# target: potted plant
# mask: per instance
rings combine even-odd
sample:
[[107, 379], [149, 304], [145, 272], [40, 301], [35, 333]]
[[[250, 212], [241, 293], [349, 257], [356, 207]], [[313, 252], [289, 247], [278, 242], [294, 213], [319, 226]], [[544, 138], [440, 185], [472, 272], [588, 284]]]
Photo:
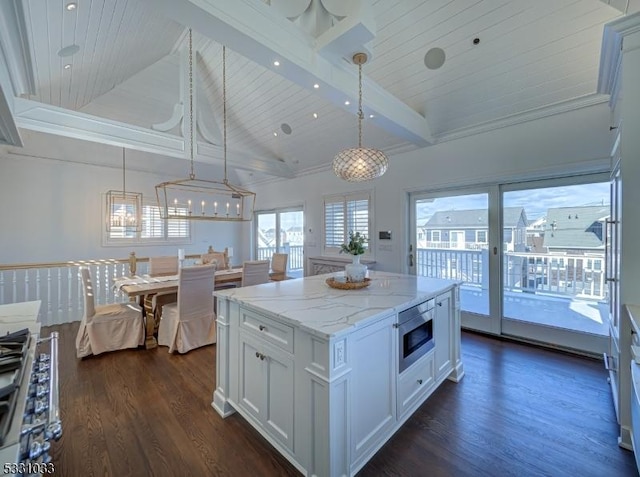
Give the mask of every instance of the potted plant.
[[365, 253], [366, 250], [365, 245], [368, 241], [367, 237], [359, 232], [349, 231], [349, 242], [341, 245], [340, 253], [346, 253], [352, 255], [352, 263], [345, 266], [345, 273], [348, 281], [353, 282], [360, 282], [364, 281], [366, 275], [367, 269], [366, 265], [360, 263], [360, 256]]

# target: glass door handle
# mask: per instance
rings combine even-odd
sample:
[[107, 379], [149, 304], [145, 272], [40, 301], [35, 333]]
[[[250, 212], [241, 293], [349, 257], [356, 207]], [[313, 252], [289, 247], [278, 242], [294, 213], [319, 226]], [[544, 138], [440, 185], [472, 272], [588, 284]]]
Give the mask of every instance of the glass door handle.
[[413, 259], [413, 254], [410, 254], [409, 257], [409, 266], [413, 267], [414, 264]]

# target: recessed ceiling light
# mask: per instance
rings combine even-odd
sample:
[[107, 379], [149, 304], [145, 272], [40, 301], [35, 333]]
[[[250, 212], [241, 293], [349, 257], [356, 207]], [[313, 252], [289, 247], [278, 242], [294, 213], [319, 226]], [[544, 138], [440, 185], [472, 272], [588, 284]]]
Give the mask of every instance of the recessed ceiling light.
[[312, 86], [316, 89], [318, 89], [320, 87], [318, 83], [317, 83]]
[[273, 63], [274, 66], [280, 66], [280, 62], [277, 60], [276, 59]]
[[77, 4], [75, 3], [68, 3], [65, 8], [67, 9], [65, 10], [71, 11], [75, 10], [77, 8]]
[[77, 45], [73, 44], [65, 47], [59, 50], [57, 54], [61, 57], [67, 57], [71, 56], [79, 51], [80, 47]]
[[346, 100], [344, 104], [346, 105], [350, 105], [350, 101], [348, 100]]
[[371, 115], [370, 113], [369, 118], [374, 118], [375, 117], [372, 113]]
[[65, 64], [64, 67], [65, 70], [67, 70], [71, 68], [71, 64]]
[[317, 113], [313, 113], [314, 120], [315, 119], [319, 118], [318, 117], [318, 114]]
[[277, 137], [278, 135], [278, 133], [277, 132], [273, 132], [273, 135]]

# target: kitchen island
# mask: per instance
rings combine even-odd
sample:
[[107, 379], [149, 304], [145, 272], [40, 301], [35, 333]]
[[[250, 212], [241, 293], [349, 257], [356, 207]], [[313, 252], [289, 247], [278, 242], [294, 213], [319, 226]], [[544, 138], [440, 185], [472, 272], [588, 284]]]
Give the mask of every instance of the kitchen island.
[[[330, 288], [325, 282], [329, 274], [214, 292], [218, 299], [216, 381], [212, 405], [224, 418], [237, 411], [304, 475], [354, 475], [397, 430], [445, 379], [460, 380], [463, 374], [460, 352], [459, 282], [383, 272], [370, 272], [371, 285], [359, 290], [341, 290]], [[398, 319], [417, 309], [425, 321], [420, 335], [405, 332]]]

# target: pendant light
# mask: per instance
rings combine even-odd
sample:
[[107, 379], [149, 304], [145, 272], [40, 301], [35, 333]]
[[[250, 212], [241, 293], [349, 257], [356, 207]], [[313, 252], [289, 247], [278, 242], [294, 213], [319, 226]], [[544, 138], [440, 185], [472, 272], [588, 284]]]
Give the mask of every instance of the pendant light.
[[141, 213], [142, 215], [142, 193], [132, 192], [126, 192], [126, 158], [124, 146], [122, 149], [122, 191], [110, 190], [106, 193], [106, 209], [107, 213], [106, 224], [107, 231], [110, 238], [123, 237], [128, 237], [140, 231], [142, 226]]
[[389, 162], [387, 157], [382, 151], [370, 148], [366, 148], [362, 146], [362, 122], [363, 118], [362, 99], [362, 66], [367, 60], [367, 55], [364, 53], [356, 53], [353, 57], [353, 62], [358, 65], [359, 78], [358, 137], [358, 147], [343, 150], [336, 155], [333, 161], [333, 169], [336, 175], [342, 179], [351, 182], [357, 182], [368, 181], [380, 177], [386, 172]]
[[223, 115], [224, 119], [223, 136], [224, 179], [220, 181], [197, 179], [194, 170], [194, 142], [195, 136], [193, 102], [193, 59], [192, 30], [189, 28], [189, 102], [190, 168], [189, 178], [161, 183], [155, 186], [158, 205], [162, 219], [183, 219], [218, 221], [252, 221], [255, 204], [255, 193], [230, 183], [227, 177], [227, 132], [226, 109], [226, 50], [223, 45], [222, 77], [223, 93]]

